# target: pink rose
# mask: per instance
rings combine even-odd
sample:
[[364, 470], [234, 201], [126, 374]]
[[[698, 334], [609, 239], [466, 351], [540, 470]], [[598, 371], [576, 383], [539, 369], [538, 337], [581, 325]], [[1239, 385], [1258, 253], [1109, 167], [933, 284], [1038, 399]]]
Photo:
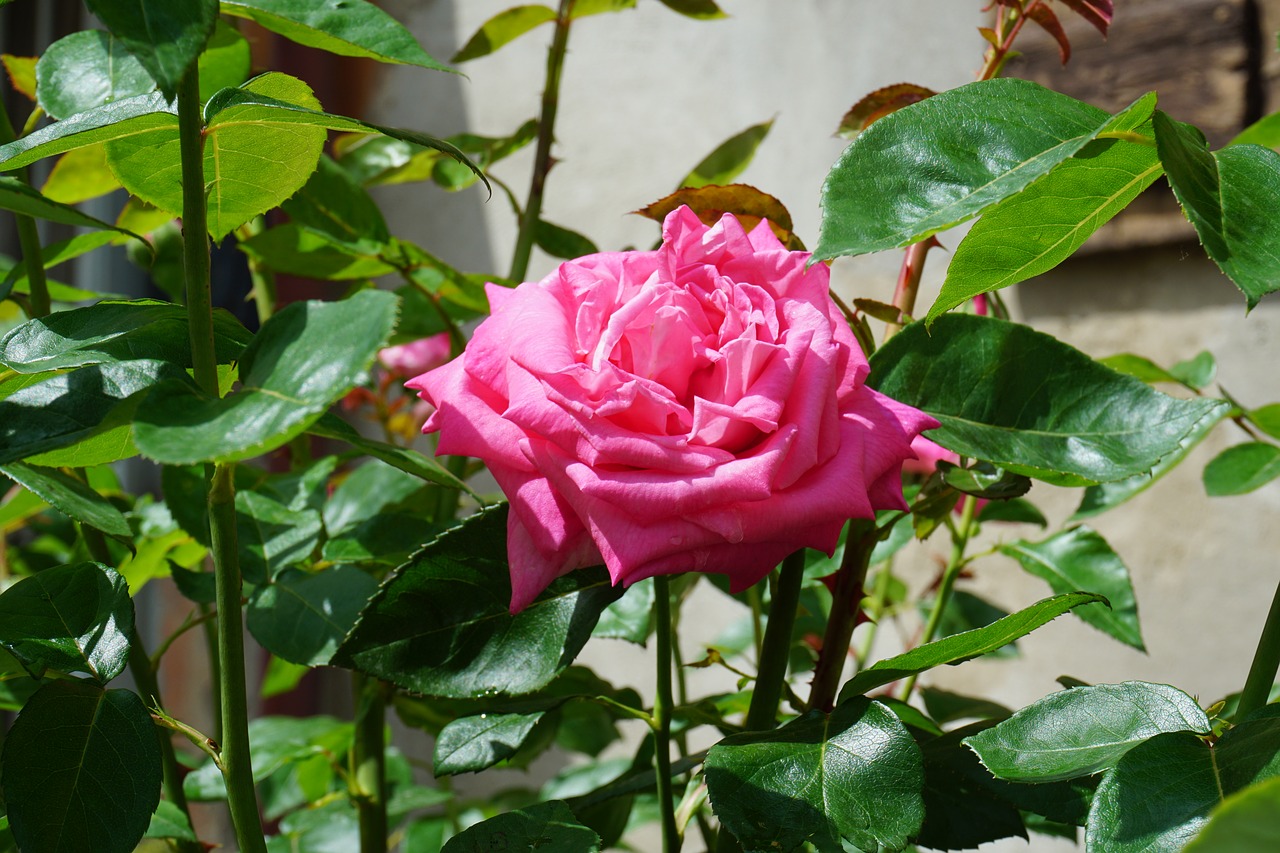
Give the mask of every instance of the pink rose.
[[731, 214], [709, 229], [686, 207], [666, 217], [663, 244], [657, 251], [595, 254], [565, 263], [541, 282], [487, 289], [492, 309], [461, 357], [407, 384], [438, 408], [423, 429], [440, 432], [438, 452], [483, 458], [510, 501], [508, 544], [514, 613], [528, 604], [557, 576], [603, 561], [616, 585], [660, 574], [695, 571], [727, 574], [735, 592], [756, 583], [789, 553], [805, 545], [831, 554], [847, 518], [871, 518], [877, 508], [904, 508], [899, 472], [919, 431], [937, 426], [932, 418], [864, 387], [867, 362], [829, 294], [829, 270], [822, 263], [806, 269], [810, 254], [786, 251], [764, 222], [748, 234]]
[[922, 435], [917, 435], [910, 444], [916, 458], [904, 462], [902, 468], [903, 472], [927, 477], [936, 470], [938, 461], [945, 461], [955, 464], [959, 464], [959, 456], [955, 452], [948, 450]]
[[404, 344], [384, 348], [378, 352], [378, 361], [391, 373], [407, 378], [418, 376], [443, 364], [449, 359], [451, 350], [449, 333], [440, 333]]

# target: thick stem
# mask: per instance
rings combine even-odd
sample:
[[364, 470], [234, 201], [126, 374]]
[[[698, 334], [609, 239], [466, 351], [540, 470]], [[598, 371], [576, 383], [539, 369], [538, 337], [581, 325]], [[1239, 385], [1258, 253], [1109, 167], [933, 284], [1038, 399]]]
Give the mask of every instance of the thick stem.
[[784, 560], [769, 611], [755, 685], [745, 724], [748, 731], [772, 730], [776, 725], [777, 712], [784, 685], [799, 598], [803, 582], [805, 560], [804, 549], [799, 549]]
[[358, 814], [360, 831], [360, 853], [386, 853], [388, 831], [385, 750], [386, 698], [385, 685], [360, 673], [352, 673], [352, 679], [355, 707], [355, 737], [352, 745], [350, 787]]
[[[28, 315], [32, 318], [47, 316], [51, 310], [51, 302], [48, 292], [42, 249], [35, 220], [30, 216], [15, 214], [15, 219], [23, 261], [26, 265], [30, 296]], [[0, 144], [5, 144], [14, 140], [16, 136], [7, 112], [0, 102]], [[17, 172], [18, 179], [24, 183], [29, 184], [28, 172], [25, 167]]]
[[1238, 705], [1236, 720], [1240, 720], [1267, 704], [1273, 684], [1280, 669], [1280, 586], [1278, 586], [1261, 635]]
[[671, 717], [673, 706], [672, 679], [672, 653], [673, 631], [669, 577], [665, 575], [655, 576], [656, 651], [657, 657], [655, 704], [653, 715], [653, 734], [655, 742], [655, 764], [658, 802], [661, 814], [663, 845], [663, 853], [677, 853], [682, 845], [675, 819], [675, 806], [671, 781], [670, 740]]
[[[953, 538], [952, 549], [947, 565], [944, 570], [930, 613], [922, 634], [919, 644], [923, 645], [933, 641], [936, 637], [943, 615], [950, 600], [956, 580], [965, 563], [964, 556], [973, 527], [973, 521], [978, 499], [971, 495], [966, 495], [963, 502], [961, 518]], [[913, 692], [917, 676], [912, 674], [904, 682], [901, 697], [903, 701], [907, 701]]]
[[[135, 625], [130, 633], [128, 663], [138, 691], [147, 707], [163, 709], [164, 705], [160, 692], [155, 668], [145, 648]], [[190, 813], [182, 782], [182, 774], [179, 768], [169, 731], [157, 726], [156, 731], [161, 753], [164, 791], [168, 800], [179, 808], [190, 822]], [[105, 565], [113, 565], [104, 535], [96, 529], [82, 523], [81, 532], [92, 559]], [[186, 853], [199, 853], [200, 845], [189, 842], [182, 842], [179, 849]]]
[[540, 217], [546, 179], [552, 165], [551, 148], [554, 138], [554, 126], [558, 104], [560, 83], [575, 0], [560, 0], [552, 42], [548, 52], [545, 89], [543, 93], [535, 159], [528, 198], [521, 217], [509, 277], [513, 282], [524, 281], [532, 251], [535, 230]]
[[178, 111], [183, 191], [182, 222], [186, 300], [194, 377], [199, 387], [210, 395], [217, 396], [218, 388], [214, 342], [210, 277], [210, 259], [203, 163], [203, 132], [198, 73], [194, 64], [180, 84], [178, 91]]
[[241, 853], [266, 853], [251, 767], [248, 730], [248, 709], [244, 655], [243, 617], [241, 609], [242, 581], [238, 563], [233, 478], [234, 464], [216, 464], [214, 468], [208, 502], [211, 543], [215, 572], [218, 638], [217, 649], [220, 667], [221, 725], [221, 754], [231, 816]]
[[830, 712], [834, 707], [839, 685], [860, 606], [869, 561], [876, 542], [874, 520], [852, 520], [847, 537], [843, 560], [837, 576], [831, 612], [814, 672], [809, 703], [812, 709]]

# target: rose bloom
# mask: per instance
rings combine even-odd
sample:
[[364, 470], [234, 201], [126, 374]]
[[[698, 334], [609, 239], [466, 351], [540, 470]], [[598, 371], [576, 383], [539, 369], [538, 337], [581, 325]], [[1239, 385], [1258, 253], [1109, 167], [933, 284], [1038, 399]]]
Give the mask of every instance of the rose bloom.
[[392, 374], [407, 378], [412, 378], [433, 369], [449, 360], [451, 345], [450, 337], [447, 332], [443, 332], [403, 344], [384, 348], [379, 351], [377, 357], [379, 362]]
[[938, 426], [934, 419], [865, 387], [868, 363], [829, 294], [829, 270], [821, 263], [806, 269], [810, 254], [786, 250], [764, 222], [748, 233], [731, 214], [708, 228], [686, 207], [667, 216], [659, 250], [595, 254], [565, 263], [541, 282], [486, 289], [492, 310], [459, 358], [406, 384], [437, 408], [423, 429], [440, 433], [437, 452], [483, 459], [509, 500], [508, 544], [513, 613], [528, 605], [555, 577], [603, 561], [615, 584], [686, 571], [725, 573], [736, 592], [759, 581], [788, 554], [805, 545], [831, 554], [847, 518], [870, 518], [878, 508], [906, 509], [899, 479], [903, 461], [914, 458], [910, 443], [921, 430]]

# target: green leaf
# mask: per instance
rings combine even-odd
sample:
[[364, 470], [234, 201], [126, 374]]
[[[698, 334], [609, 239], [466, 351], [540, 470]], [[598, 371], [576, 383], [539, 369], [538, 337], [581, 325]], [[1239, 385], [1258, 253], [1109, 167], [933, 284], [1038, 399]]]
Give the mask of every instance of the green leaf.
[[637, 0], [575, 0], [570, 13], [570, 20], [575, 20], [580, 18], [603, 13], [620, 11], [635, 8]]
[[[203, 145], [209, 232], [217, 241], [254, 217], [278, 205], [303, 187], [314, 170], [326, 137], [325, 128], [291, 121], [273, 121], [274, 110], [259, 106], [228, 106], [215, 110], [216, 97], [207, 103]], [[176, 125], [107, 142], [107, 157], [112, 170], [130, 192], [158, 208], [178, 215], [183, 207], [180, 144]], [[250, 98], [267, 98], [309, 111], [319, 110], [319, 103], [305, 83], [284, 73], [270, 72], [252, 79], [241, 88], [224, 90], [219, 94], [243, 93]]]
[[[435, 460], [409, 448], [403, 448], [365, 437], [344, 421], [332, 414], [326, 414], [308, 427], [307, 433], [344, 442], [398, 469], [430, 482], [464, 491], [474, 497], [475, 493]], [[1, 412], [4, 404], [0, 403]]]
[[708, 185], [725, 185], [731, 183], [749, 165], [761, 143], [771, 130], [773, 119], [754, 125], [727, 139], [703, 159], [680, 183], [680, 188], [696, 188]]
[[1280, 438], [1280, 403], [1272, 403], [1246, 413], [1248, 420], [1266, 434], [1274, 438]]
[[[126, 302], [104, 301], [87, 307], [60, 312], [28, 321], [0, 339], [0, 362], [18, 373], [37, 373], [103, 363], [151, 359], [170, 362], [185, 368], [192, 367], [186, 309], [182, 306], [154, 300], [138, 300]], [[213, 316], [215, 356], [219, 364], [229, 363], [239, 358], [253, 336], [228, 312], [218, 309]]]
[[1048, 526], [1048, 522], [1041, 511], [1033, 504], [1024, 499], [1016, 498], [1006, 501], [996, 501], [988, 503], [978, 511], [978, 518], [979, 522], [995, 521], [1034, 524], [1044, 528]]
[[1073, 615], [1121, 642], [1140, 651], [1144, 651], [1136, 603], [1128, 569], [1103, 537], [1086, 526], [1077, 526], [1060, 532], [1039, 543], [1020, 540], [1000, 546], [1001, 552], [1017, 560], [1024, 570], [1046, 581], [1056, 594], [1078, 591], [1094, 592], [1105, 597], [1110, 606], [1090, 605], [1076, 609]]
[[369, 247], [356, 248], [342, 243], [331, 237], [295, 223], [290, 222], [267, 229], [238, 244], [239, 248], [252, 259], [278, 273], [322, 280], [344, 281], [369, 279], [395, 272], [395, 267], [380, 258], [378, 249]]
[[534, 239], [537, 246], [552, 257], [572, 260], [586, 255], [599, 253], [599, 249], [590, 239], [579, 233], [539, 218], [534, 228]]
[[265, 583], [287, 568], [308, 558], [321, 539], [322, 527], [320, 515], [315, 509], [293, 510], [265, 495], [250, 491], [238, 491], [235, 495], [237, 547], [241, 569], [246, 580], [255, 584]]
[[234, 27], [219, 19], [213, 34], [199, 58], [200, 92], [201, 102], [207, 101], [212, 95], [223, 88], [239, 86], [249, 77], [252, 69], [251, 48], [247, 39]]
[[[334, 756], [346, 753], [350, 748], [353, 738], [353, 724], [325, 715], [314, 715], [306, 717], [271, 716], [255, 718], [249, 722], [250, 757], [255, 782], [261, 782], [284, 768], [322, 756], [328, 765]], [[203, 801], [222, 799], [226, 796], [222, 772], [209, 760], [184, 778], [184, 791], [190, 799]]]
[[1274, 778], [1250, 786], [1229, 796], [1211, 813], [1209, 821], [1191, 843], [1183, 849], [1188, 853], [1270, 853], [1280, 848], [1280, 778]]
[[694, 19], [715, 19], [728, 17], [717, 5], [713, 0], [661, 0], [662, 3], [670, 9], [678, 13]]
[[333, 535], [325, 542], [322, 552], [323, 561], [335, 563], [349, 563], [374, 570], [381, 568], [388, 569], [401, 565], [425, 544], [435, 538], [444, 528], [419, 512], [410, 510], [380, 513], [339, 534]]
[[147, 94], [156, 90], [156, 80], [131, 53], [121, 40], [104, 31], [84, 30], [61, 38], [45, 51], [36, 66], [37, 98], [42, 108], [54, 119], [64, 119], [76, 113], [126, 98]]
[[[71, 150], [62, 156], [54, 165], [40, 192], [48, 199], [66, 204], [74, 204], [101, 196], [120, 188], [120, 183], [111, 172], [106, 161], [105, 145], [97, 144]], [[117, 222], [118, 227], [128, 228], [127, 223]]]
[[387, 63], [412, 65], [435, 70], [453, 71], [426, 53], [407, 29], [384, 11], [366, 0], [321, 0], [310, 2], [295, 0], [221, 0], [221, 11], [225, 14], [250, 19], [265, 28], [300, 44], [339, 55], [368, 58]]
[[32, 492], [69, 517], [102, 532], [128, 542], [132, 535], [128, 522], [117, 508], [81, 480], [57, 469], [15, 462], [0, 466], [0, 472]]
[[1118, 480], [1150, 471], [1161, 458], [1177, 451], [1183, 438], [1204, 418], [1229, 404], [1209, 399], [1181, 400], [1156, 392], [1142, 382], [1107, 369], [1062, 342], [1024, 326], [974, 315], [945, 315], [927, 331], [922, 323], [911, 324], [874, 353], [868, 385], [897, 400], [924, 410], [943, 423], [929, 437], [957, 453], [991, 462], [1008, 470], [1062, 485], [1081, 485]]
[[1260, 488], [1280, 476], [1280, 447], [1265, 442], [1246, 442], [1226, 449], [1208, 463], [1203, 473], [1203, 480], [1206, 492], [1209, 496], [1227, 496], [1244, 494]]
[[1230, 141], [1228, 145], [1245, 144], [1255, 144], [1270, 148], [1276, 148], [1280, 143], [1280, 113], [1273, 113], [1261, 118], [1246, 128]]
[[281, 572], [272, 583], [259, 587], [250, 600], [246, 618], [249, 629], [262, 646], [284, 660], [309, 666], [325, 665], [355, 622], [361, 609], [379, 587], [373, 577], [354, 567], [339, 565], [313, 573], [292, 569]]
[[862, 694], [881, 686], [944, 664], [953, 665], [994, 651], [1028, 634], [1075, 607], [1104, 600], [1101, 596], [1083, 592], [1053, 596], [984, 627], [958, 634], [920, 646], [905, 653], [883, 660], [860, 672], [844, 685], [841, 691], [841, 698]]
[[1202, 351], [1192, 358], [1178, 362], [1171, 366], [1169, 371], [1180, 383], [1189, 388], [1198, 391], [1208, 386], [1215, 379], [1217, 372], [1216, 360], [1210, 352]]
[[140, 240], [143, 238], [108, 223], [82, 213], [73, 207], [47, 198], [18, 179], [0, 176], [0, 208], [5, 210], [62, 224], [114, 231], [128, 235]]
[[706, 782], [714, 813], [748, 850], [799, 851], [807, 841], [821, 851], [840, 850], [842, 837], [861, 850], [901, 850], [920, 827], [925, 811], [920, 793], [924, 780], [920, 752], [907, 730], [883, 704], [857, 698], [839, 704], [830, 715], [813, 710], [775, 731], [746, 733], [726, 738], [710, 749], [705, 764]]
[[604, 610], [593, 632], [593, 636], [607, 638], [620, 639], [644, 646], [652, 628], [652, 615], [655, 601], [653, 583], [649, 578], [630, 585], [623, 595]]
[[557, 800], [536, 804], [487, 819], [464, 830], [450, 839], [440, 853], [470, 853], [475, 850], [502, 850], [514, 853], [537, 853], [544, 850], [559, 853], [600, 853], [600, 838], [594, 831], [580, 824], [574, 814], [564, 802]]
[[387, 508], [408, 498], [424, 488], [424, 484], [420, 479], [389, 465], [371, 462], [352, 470], [334, 489], [323, 509], [325, 528], [331, 537], [354, 528], [363, 522], [372, 519], [385, 512]]
[[176, 805], [166, 800], [161, 800], [151, 818], [145, 834], [146, 838], [170, 838], [185, 841], [196, 842], [197, 838], [185, 813]]
[[1152, 469], [1150, 474], [1139, 474], [1129, 478], [1088, 487], [1085, 491], [1080, 505], [1069, 521], [1079, 521], [1093, 516], [1119, 505], [1144, 491], [1183, 461], [1232, 410], [1228, 407], [1223, 407], [1212, 411], [1198, 422], [1181, 440], [1177, 450], [1161, 459]]
[[1246, 296], [1247, 306], [1251, 311], [1263, 296], [1280, 288], [1280, 224], [1273, 215], [1275, 199], [1280, 193], [1280, 153], [1255, 145], [1233, 145], [1211, 153], [1202, 132], [1190, 125], [1173, 121], [1161, 111], [1156, 113], [1154, 123], [1158, 152], [1171, 186], [1187, 217], [1194, 226], [1207, 253]]
[[[108, 244], [122, 242], [120, 235], [105, 231], [89, 231], [44, 247], [44, 251], [42, 259], [46, 272], [54, 267]], [[9, 268], [0, 284], [0, 295], [7, 297], [9, 292], [30, 293], [30, 285], [27, 264], [23, 261]], [[147, 245], [140, 242], [133, 245], [140, 247]]]
[[452, 62], [459, 63], [491, 54], [506, 44], [542, 24], [555, 20], [556, 12], [547, 6], [539, 5], [521, 5], [500, 12], [482, 24], [480, 28], [452, 58]]
[[925, 686], [918, 690], [930, 717], [938, 723], [943, 724], [965, 719], [1005, 719], [1011, 715], [1012, 711], [1003, 705], [986, 699], [959, 694], [934, 687]]
[[29, 701], [9, 731], [3, 747], [3, 786], [9, 823], [20, 849], [47, 853], [131, 853], [144, 834], [159, 801], [162, 773], [159, 743], [148, 709], [136, 694], [127, 690], [108, 690], [80, 681], [52, 681], [41, 688]]
[[329, 157], [321, 156], [318, 167], [302, 188], [281, 206], [295, 223], [326, 235], [342, 243], [375, 251], [390, 239], [390, 233], [383, 215], [367, 191], [342, 167]]
[[0, 147], [0, 170], [8, 171], [22, 167], [43, 158], [86, 146], [153, 132], [157, 129], [170, 128], [176, 134], [177, 122], [176, 109], [159, 92], [120, 100], [76, 114], [67, 119], [54, 123]]
[[1193, 698], [1170, 686], [1139, 681], [1074, 688], [1052, 694], [1015, 713], [1011, 718], [965, 740], [995, 777], [1018, 782], [1049, 782], [1086, 776], [1114, 766], [1130, 749], [1160, 733], [1173, 732], [1209, 733], [1211, 723]]
[[[1109, 138], [1093, 140], [1026, 189], [985, 210], [979, 220], [956, 248], [940, 293], [924, 321], [930, 325], [938, 316], [972, 298], [1041, 275], [1071, 256], [1094, 232], [1116, 215], [1157, 179], [1162, 171], [1154, 147], [1122, 139]], [[1149, 93], [1107, 123], [1102, 132], [1139, 133], [1149, 139], [1149, 121], [1155, 105], [1155, 93]]]
[[333, 659], [336, 665], [357, 669], [422, 694], [458, 699], [503, 693], [517, 696], [540, 689], [570, 664], [590, 636], [601, 611], [622, 592], [612, 587], [603, 569], [581, 570], [556, 580], [537, 600], [515, 615], [509, 612], [511, 590], [505, 545], [507, 506], [501, 505], [480, 512], [440, 536], [385, 582]]
[[167, 98], [172, 99], [182, 78], [195, 63], [215, 27], [218, 13], [218, 0], [189, 0], [179, 3], [154, 4], [145, 0], [85, 0], [89, 10], [99, 18], [149, 72]]
[[115, 570], [100, 564], [87, 562], [47, 569], [17, 582], [0, 594], [0, 642], [33, 676], [41, 677], [47, 669], [65, 673], [82, 672], [104, 684], [121, 673], [127, 664], [130, 634], [134, 624], [134, 610], [125, 581]]
[[993, 788], [999, 785], [983, 767], [974, 753], [962, 745], [962, 738], [970, 726], [921, 742], [924, 764], [925, 782], [924, 787], [925, 821], [915, 840], [919, 845], [938, 850], [972, 849], [987, 842], [1013, 837], [1027, 838], [1027, 831], [1017, 807]]
[[240, 364], [241, 389], [222, 399], [208, 398], [189, 384], [169, 384], [153, 393], [133, 424], [136, 444], [145, 455], [167, 464], [240, 460], [261, 454], [284, 444], [311, 425], [337, 397], [351, 387], [370, 364], [394, 327], [397, 301], [392, 293], [366, 289], [341, 302], [294, 302], [268, 320], [244, 352]]
[[[952, 595], [947, 603], [939, 622], [937, 636], [941, 638], [955, 635], [987, 626], [1011, 614], [974, 594], [958, 589]], [[1014, 642], [988, 653], [993, 657], [999, 658], [1017, 656], [1017, 649]], [[933, 606], [933, 598], [919, 601], [920, 608], [927, 619], [928, 610]]]
[[968, 467], [960, 467], [941, 459], [938, 463], [938, 470], [945, 484], [962, 493], [985, 499], [1006, 500], [1024, 495], [1031, 489], [1031, 482], [1027, 477], [1005, 471], [986, 462], [978, 462]]
[[436, 777], [483, 770], [515, 754], [543, 715], [543, 711], [530, 714], [484, 714], [459, 718], [448, 723], [437, 736], [434, 749], [433, 772]]
[[1226, 797], [1251, 785], [1280, 775], [1280, 717], [1270, 716], [1245, 721], [1229, 731], [1213, 746], [1190, 732], [1163, 733], [1131, 749], [1103, 779], [1094, 798], [1087, 825], [1086, 842], [1088, 848], [1127, 853], [1157, 850], [1180, 850], [1207, 822], [1210, 814]]
[[190, 379], [182, 369], [169, 363], [143, 360], [89, 366], [55, 376], [15, 392], [0, 402], [0, 464], [16, 461], [70, 446], [103, 434], [129, 421], [143, 393], [161, 381], [171, 380], [176, 383], [189, 383]]
[[[360, 183], [367, 186], [399, 183], [431, 179], [446, 190], [455, 191], [469, 187], [478, 177], [464, 165], [437, 150], [392, 137], [361, 135], [340, 138], [334, 145], [340, 164]], [[461, 151], [483, 170], [524, 148], [537, 137], [538, 121], [531, 118], [509, 136], [496, 137], [465, 133], [449, 136], [444, 140]]]
[[856, 138], [829, 173], [822, 192], [823, 217], [816, 261], [904, 246], [971, 218], [987, 207], [1017, 193], [1081, 150], [1112, 120], [1101, 110], [1022, 79], [996, 79], [963, 86], [919, 101], [878, 120]]

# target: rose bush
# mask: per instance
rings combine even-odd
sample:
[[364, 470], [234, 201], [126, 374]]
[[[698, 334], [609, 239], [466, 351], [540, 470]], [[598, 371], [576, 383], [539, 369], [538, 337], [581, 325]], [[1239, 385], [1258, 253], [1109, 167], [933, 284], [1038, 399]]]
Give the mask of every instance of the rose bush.
[[492, 315], [480, 325], [461, 357], [408, 383], [436, 408], [423, 431], [439, 431], [438, 453], [479, 457], [486, 462], [511, 504], [508, 545], [515, 612], [533, 600], [554, 578], [580, 567], [604, 562], [615, 584], [686, 570], [727, 574], [735, 592], [756, 583], [789, 553], [803, 545], [831, 553], [847, 518], [870, 518], [878, 508], [904, 508], [899, 474], [914, 437], [937, 422], [864, 386], [868, 363], [831, 298], [826, 265], [807, 266], [809, 253], [787, 251], [764, 223], [747, 233], [731, 214], [709, 228], [686, 207], [665, 218], [662, 246], [655, 251], [594, 254], [563, 264], [547, 278], [512, 289], [488, 285]]

